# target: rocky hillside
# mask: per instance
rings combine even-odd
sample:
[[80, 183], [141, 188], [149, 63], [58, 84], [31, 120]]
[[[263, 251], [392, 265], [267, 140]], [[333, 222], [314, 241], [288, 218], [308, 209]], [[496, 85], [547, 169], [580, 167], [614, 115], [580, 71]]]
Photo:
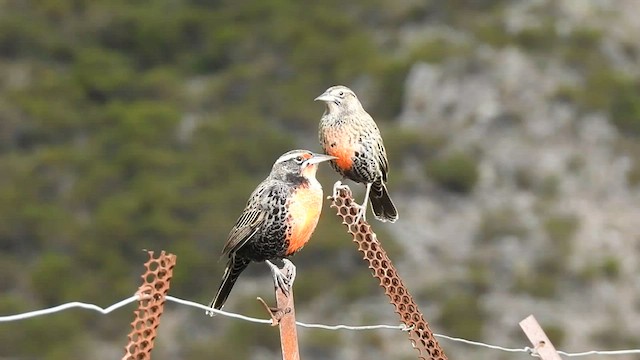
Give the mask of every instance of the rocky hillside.
[[[518, 346], [525, 344], [516, 323], [533, 312], [559, 347], [569, 351], [638, 347], [638, 306], [640, 298], [638, 250], [640, 209], [639, 173], [640, 85], [638, 78], [640, 45], [631, 35], [639, 22], [629, 17], [633, 2], [605, 5], [595, 2], [538, 2], [505, 5], [495, 26], [504, 32], [504, 44], [476, 43], [482, 33], [426, 24], [410, 29], [412, 39], [440, 32], [468, 51], [436, 63], [416, 62], [407, 76], [402, 113], [398, 118], [398, 128], [417, 143], [403, 147], [403, 174], [401, 210], [405, 215], [399, 225], [390, 228], [407, 252], [402, 268], [416, 288], [422, 288], [432, 316], [440, 317], [435, 326], [448, 334], [463, 335], [499, 344]], [[478, 356], [477, 349], [443, 343], [454, 348], [455, 358], [512, 358], [494, 353]]]

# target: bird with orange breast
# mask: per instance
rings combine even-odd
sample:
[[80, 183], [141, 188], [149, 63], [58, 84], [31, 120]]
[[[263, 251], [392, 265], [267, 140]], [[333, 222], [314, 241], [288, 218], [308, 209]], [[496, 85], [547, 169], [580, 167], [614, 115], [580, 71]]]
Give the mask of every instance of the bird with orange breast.
[[[220, 286], [209, 307], [221, 310], [238, 278], [251, 262], [266, 262], [271, 269], [275, 283], [287, 295], [295, 277], [295, 267], [287, 258], [301, 249], [307, 243], [315, 229], [321, 212], [323, 197], [322, 187], [316, 178], [317, 164], [336, 158], [328, 155], [318, 154], [305, 150], [292, 150], [279, 157], [274, 164], [269, 175], [251, 194], [246, 206], [230, 233], [222, 252], [229, 258]], [[285, 275], [269, 260], [282, 259], [285, 264]]]
[[[398, 212], [389, 195], [386, 185], [389, 169], [386, 153], [380, 131], [373, 119], [364, 109], [354, 92], [347, 87], [339, 85], [328, 88], [322, 95], [317, 97], [314, 101], [322, 101], [327, 105], [320, 121], [319, 130], [319, 139], [325, 154], [337, 157], [331, 163], [332, 167], [342, 176], [356, 182], [366, 184], [366, 194], [358, 216], [366, 220], [367, 200], [369, 200], [375, 217], [381, 221], [395, 222], [398, 218]], [[338, 181], [334, 187], [334, 198], [338, 188], [342, 186]]]

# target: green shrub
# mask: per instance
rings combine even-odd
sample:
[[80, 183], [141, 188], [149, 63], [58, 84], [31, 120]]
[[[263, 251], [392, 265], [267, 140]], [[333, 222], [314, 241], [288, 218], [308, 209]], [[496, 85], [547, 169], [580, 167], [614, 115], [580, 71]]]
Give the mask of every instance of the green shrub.
[[620, 259], [612, 255], [608, 255], [597, 261], [590, 261], [578, 274], [580, 279], [586, 282], [591, 282], [598, 279], [616, 280], [620, 277], [621, 269], [621, 264]]
[[558, 97], [571, 100], [579, 105], [582, 109], [590, 111], [603, 111], [608, 114], [612, 123], [623, 135], [634, 138], [640, 136], [640, 80], [631, 77], [613, 69], [605, 67], [601, 67], [587, 73], [586, 82], [582, 87], [564, 87], [558, 90]]
[[604, 259], [601, 265], [601, 271], [605, 277], [611, 279], [615, 279], [619, 277], [621, 271], [621, 267], [620, 260], [613, 256], [609, 256]]
[[455, 334], [460, 337], [468, 339], [481, 339], [483, 335], [483, 323], [486, 315], [480, 304], [479, 297], [473, 294], [462, 292], [456, 292], [449, 297], [444, 303], [438, 319], [439, 324], [445, 329], [447, 333]]
[[407, 159], [415, 159], [426, 162], [431, 161], [436, 154], [442, 149], [446, 142], [445, 137], [420, 131], [394, 128], [385, 128], [383, 131], [384, 141], [390, 166], [399, 166]]
[[134, 76], [134, 71], [129, 59], [125, 56], [121, 54], [99, 48], [88, 48], [79, 51], [73, 69], [74, 80], [79, 84], [90, 99], [97, 102], [104, 102], [112, 98], [118, 98], [124, 100], [130, 99]]
[[543, 224], [544, 228], [552, 243], [557, 254], [564, 255], [568, 255], [570, 252], [573, 238], [579, 226], [579, 219], [572, 215], [560, 215], [556, 216], [550, 216], [545, 219]]
[[594, 346], [609, 348], [634, 349], [640, 347], [640, 339], [632, 333], [630, 333], [624, 329], [621, 329], [616, 320], [612, 320], [612, 321], [602, 325], [595, 329], [590, 337], [590, 339]]
[[527, 272], [520, 272], [516, 274], [513, 291], [517, 293], [524, 293], [537, 298], [551, 298], [556, 295], [557, 287], [557, 279], [553, 276], [548, 276], [545, 274], [538, 274], [540, 273], [525, 271]]
[[526, 28], [518, 32], [514, 36], [514, 42], [523, 49], [527, 51], [548, 51], [553, 48], [557, 40], [556, 32], [554, 24], [549, 22], [536, 27]]
[[434, 180], [436, 184], [446, 190], [457, 193], [464, 194], [470, 193], [477, 182], [479, 177], [479, 172], [477, 162], [470, 156], [461, 152], [456, 152], [445, 156], [434, 159], [426, 164], [425, 168], [427, 176]]
[[634, 187], [640, 185], [640, 160], [638, 159], [632, 159], [632, 164], [631, 168], [627, 174], [627, 180], [629, 185]]
[[74, 282], [71, 281], [74, 277], [73, 263], [70, 257], [66, 255], [53, 253], [48, 253], [43, 255], [37, 266], [32, 272], [31, 280], [32, 286], [44, 305], [53, 305], [63, 302], [67, 297], [68, 291], [74, 286]]
[[617, 85], [611, 97], [609, 108], [609, 112], [612, 122], [623, 135], [634, 137], [640, 137], [640, 81], [622, 80]]
[[563, 327], [556, 325], [544, 323], [544, 327], [545, 331], [550, 341], [554, 344], [555, 347], [559, 347], [563, 346], [563, 344], [566, 338], [566, 333]]
[[477, 235], [477, 239], [481, 242], [492, 242], [508, 236], [521, 237], [519, 238], [526, 236], [527, 230], [521, 222], [518, 217], [515, 209], [506, 207], [496, 209], [487, 211], [483, 213]]

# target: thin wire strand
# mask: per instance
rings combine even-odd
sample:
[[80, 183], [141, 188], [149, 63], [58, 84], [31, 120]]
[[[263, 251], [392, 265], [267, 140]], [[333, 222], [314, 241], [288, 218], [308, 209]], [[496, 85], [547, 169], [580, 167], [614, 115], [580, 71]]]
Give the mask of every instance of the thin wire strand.
[[640, 349], [630, 349], [628, 350], [621, 350], [599, 351], [595, 350], [591, 351], [572, 353], [561, 351], [556, 350], [558, 354], [563, 355], [569, 357], [578, 357], [592, 355], [621, 355], [636, 354], [640, 354]]
[[178, 298], [171, 296], [166, 296], [166, 300], [200, 309], [205, 310], [205, 313], [209, 314], [213, 313], [223, 315], [228, 317], [235, 318], [251, 322], [265, 324], [270, 324], [273, 322], [270, 320], [266, 320], [228, 312], [222, 310], [214, 309], [208, 306], [194, 302]]
[[459, 338], [441, 334], [434, 334], [435, 337], [437, 337], [453, 341], [475, 346], [483, 347], [495, 350], [498, 350], [506, 352], [518, 352], [531, 353], [532, 349], [528, 347], [522, 348], [507, 348], [495, 345], [488, 344], [480, 342], [468, 340], [467, 339]]
[[20, 314], [5, 316], [0, 316], [0, 322], [7, 322], [20, 320], [54, 313], [74, 308], [80, 308], [97, 311], [103, 314], [107, 314], [115, 310], [138, 300], [138, 295], [133, 295], [106, 308], [102, 308], [96, 305], [82, 302], [72, 302], [68, 303], [45, 309], [28, 312]]
[[[271, 324], [273, 321], [263, 319], [255, 318], [211, 308], [201, 304], [171, 296], [166, 296], [166, 299], [173, 302], [189, 306], [202, 309], [209, 313], [210, 312], [226, 316], [256, 323], [267, 324]], [[310, 324], [298, 321], [296, 321], [296, 325], [307, 328], [319, 328], [329, 330], [337, 330], [341, 329], [352, 330], [362, 330], [385, 329], [403, 330], [407, 327], [403, 325], [380, 325], [360, 326], [338, 325], [333, 326], [320, 324]]]
[[[102, 314], [108, 314], [140, 299], [139, 295], [134, 295], [105, 308], [92, 304], [80, 302], [72, 302], [63, 304], [49, 308], [12, 315], [0, 316], [0, 322], [8, 322], [21, 320], [50, 314], [67, 310], [74, 308], [79, 308], [96, 311]], [[164, 297], [168, 301], [204, 310], [208, 313], [213, 313], [250, 322], [264, 324], [272, 324], [271, 320], [256, 318], [221, 310], [213, 309], [205, 305], [171, 296]], [[330, 325], [307, 323], [297, 321], [296, 325], [307, 328], [318, 328], [328, 330], [346, 330], [361, 331], [368, 330], [385, 329], [406, 331], [411, 330], [403, 324], [399, 325], [368, 325], [362, 326], [338, 325]], [[535, 357], [535, 351], [529, 347], [519, 348], [508, 348], [441, 334], [433, 334], [437, 337], [452, 341], [499, 351], [517, 353], [515, 352], [528, 353]], [[557, 351], [558, 354], [568, 357], [580, 357], [592, 355], [619, 355], [640, 354], [640, 349], [631, 349], [627, 350], [608, 350], [602, 351], [596, 350], [572, 353], [563, 351]]]

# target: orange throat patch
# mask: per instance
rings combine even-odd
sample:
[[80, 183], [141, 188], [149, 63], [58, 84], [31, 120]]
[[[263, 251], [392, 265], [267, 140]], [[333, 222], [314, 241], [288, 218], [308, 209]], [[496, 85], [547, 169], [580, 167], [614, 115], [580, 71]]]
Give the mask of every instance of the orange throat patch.
[[288, 239], [289, 243], [287, 250], [287, 255], [290, 255], [300, 250], [308, 241], [316, 228], [321, 211], [322, 205], [322, 188], [311, 186], [309, 187], [301, 187], [294, 193], [289, 204], [289, 212], [291, 220], [291, 226]]

